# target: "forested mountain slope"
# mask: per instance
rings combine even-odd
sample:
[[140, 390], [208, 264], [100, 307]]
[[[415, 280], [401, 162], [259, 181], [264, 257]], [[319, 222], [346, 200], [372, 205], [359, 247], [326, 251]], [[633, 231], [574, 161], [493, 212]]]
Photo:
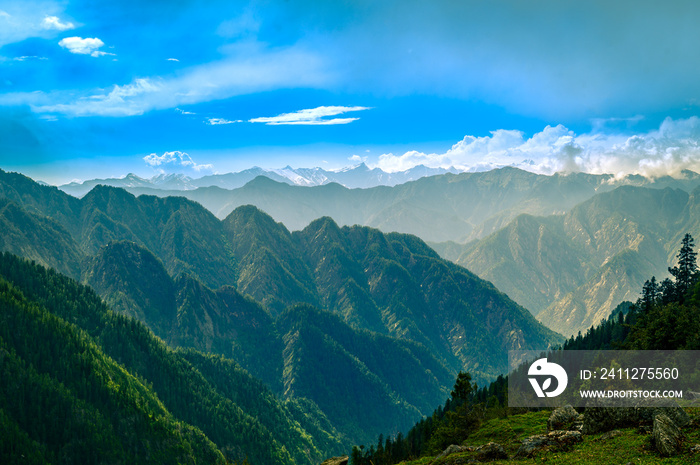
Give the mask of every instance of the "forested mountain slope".
[[[18, 460], [22, 454], [34, 461], [96, 463], [224, 463], [225, 458], [239, 461], [247, 458], [253, 463], [304, 464], [318, 463], [325, 455], [342, 451], [341, 436], [318, 411], [279, 401], [264, 385], [229, 360], [192, 351], [173, 351], [136, 320], [112, 312], [93, 291], [55, 272], [5, 253], [0, 255], [0, 365], [4, 387], [0, 392], [0, 427], [3, 432], [3, 455]], [[297, 418], [304, 424], [325, 424], [328, 428], [305, 431]], [[6, 450], [11, 442], [15, 449]]]
[[[189, 347], [229, 356], [288, 399], [306, 396], [326, 413], [335, 415], [338, 399], [322, 391], [339, 393], [347, 379], [340, 377], [335, 364], [347, 365], [355, 391], [377, 402], [370, 408], [384, 414], [353, 420], [329, 415], [329, 420], [351, 438], [353, 434], [371, 435], [408, 425], [442, 401], [454, 375], [459, 369], [470, 369], [478, 380], [491, 379], [505, 369], [507, 349], [547, 347], [561, 338], [535, 321], [529, 312], [465, 269], [443, 260], [417, 237], [399, 234], [385, 234], [367, 227], [339, 227], [331, 218], [318, 219], [302, 231], [292, 233], [254, 206], [239, 207], [221, 222], [198, 204], [182, 198], [136, 197], [120, 189], [98, 186], [79, 201], [54, 188], [39, 185], [20, 175], [1, 173], [0, 188], [12, 213], [2, 217], [17, 234], [4, 236], [3, 248], [63, 270], [95, 288], [114, 309], [135, 317], [149, 325], [157, 335], [173, 347]], [[319, 332], [296, 330], [295, 318], [314, 320]], [[405, 354], [395, 358], [396, 370], [389, 370], [369, 359], [391, 360], [388, 354]], [[304, 312], [288, 312], [288, 307], [297, 304], [310, 305], [322, 311]], [[308, 362], [320, 352], [334, 355], [318, 365]], [[332, 328], [341, 328], [342, 339], [331, 336]], [[361, 349], [374, 346], [374, 356]], [[326, 320], [324, 311], [337, 315]]]

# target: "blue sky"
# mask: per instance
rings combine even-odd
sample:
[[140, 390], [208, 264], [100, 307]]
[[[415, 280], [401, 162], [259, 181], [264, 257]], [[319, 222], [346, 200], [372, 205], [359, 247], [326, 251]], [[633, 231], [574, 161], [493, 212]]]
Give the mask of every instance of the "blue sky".
[[683, 168], [700, 169], [700, 35], [698, 2], [422, 1], [212, 1], [164, 0], [86, 1], [0, 0], [0, 167], [54, 183], [135, 173], [148, 176], [167, 170], [197, 175], [241, 170], [256, 165], [272, 169], [284, 166], [338, 168], [362, 161], [387, 170], [400, 170], [419, 164], [476, 170], [511, 164], [542, 173], [574, 171], [657, 174], [674, 173]]

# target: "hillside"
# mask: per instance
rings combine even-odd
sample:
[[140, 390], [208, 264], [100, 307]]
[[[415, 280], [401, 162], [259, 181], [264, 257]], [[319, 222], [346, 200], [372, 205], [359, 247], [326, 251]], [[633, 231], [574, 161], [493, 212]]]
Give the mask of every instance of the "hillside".
[[[334, 429], [305, 431], [296, 419], [302, 409], [281, 402], [262, 384], [229, 360], [192, 351], [182, 352], [169, 349], [144, 326], [135, 320], [113, 313], [92, 290], [54, 272], [5, 253], [0, 255], [0, 309], [4, 322], [0, 330], [0, 366], [5, 387], [0, 394], [1, 428], [15, 440], [16, 449], [2, 452], [17, 460], [20, 454], [51, 462], [110, 463], [116, 461], [135, 463], [225, 463], [224, 459], [241, 460], [247, 457], [254, 463], [315, 464], [325, 455], [342, 450], [340, 442], [327, 439], [341, 437]], [[318, 415], [308, 410], [300, 417]], [[315, 423], [322, 424], [326, 421], [321, 415]], [[314, 443], [314, 435], [319, 437], [320, 448]]]
[[[538, 408], [533, 409], [508, 407], [509, 384], [513, 379], [513, 372], [481, 388], [472, 384], [469, 373], [459, 373], [450, 398], [431, 415], [415, 424], [406, 434], [382, 436], [368, 447], [353, 447], [352, 465], [390, 465], [398, 463], [421, 464], [456, 464], [468, 462], [525, 463], [542, 462], [557, 463], [610, 464], [612, 454], [623, 462], [696, 464], [700, 446], [699, 412], [690, 388], [699, 382], [698, 373], [690, 371], [685, 376], [684, 400], [678, 400], [681, 406], [662, 407], [654, 406], [625, 408], [613, 407], [588, 407], [577, 411], [570, 406], [561, 405], [552, 412]], [[646, 280], [637, 303], [621, 302], [611, 316], [582, 334], [571, 338], [556, 351], [549, 353], [548, 358], [556, 360], [567, 351], [633, 350], [650, 351], [698, 350], [700, 343], [700, 275], [692, 235], [685, 234], [671, 270], [672, 278], [658, 282], [653, 276]], [[523, 371], [529, 367], [525, 364], [520, 367]]]
[[[544, 348], [562, 339], [538, 323], [528, 311], [467, 270], [441, 259], [417, 237], [399, 234], [385, 234], [367, 227], [340, 227], [330, 218], [322, 218], [294, 234], [255, 207], [239, 207], [221, 222], [198, 204], [182, 198], [136, 197], [120, 189], [99, 186], [78, 201], [57, 189], [38, 185], [20, 175], [2, 173], [0, 186], [23, 220], [51, 224], [25, 248], [10, 241], [4, 246], [48, 266], [63, 267], [67, 255], [75, 265], [70, 275], [94, 287], [112, 308], [141, 320], [172, 347], [187, 347], [231, 357], [290, 401], [306, 396], [327, 415], [336, 408], [323, 389], [339, 393], [345, 382], [333, 364], [346, 364], [353, 375], [355, 391], [377, 402], [370, 408], [386, 414], [349, 421], [331, 414], [328, 419], [352, 440], [362, 440], [384, 430], [405, 428], [443, 399], [455, 372], [469, 368], [480, 381], [492, 379], [506, 368], [506, 351], [512, 348]], [[345, 328], [341, 339], [318, 338], [313, 332], [294, 333], [294, 318], [286, 310], [294, 304], [309, 305], [336, 315], [331, 321], [316, 313], [323, 335], [339, 323]], [[394, 371], [371, 362], [362, 350], [370, 338], [378, 354], [401, 353]], [[318, 352], [337, 353], [329, 347], [343, 347], [338, 356], [313, 367], [313, 383], [304, 381], [310, 361]], [[60, 239], [68, 245], [60, 253], [46, 253]], [[26, 235], [33, 231], [16, 227]], [[400, 374], [411, 373], [410, 380]]]
[[502, 229], [468, 247], [455, 261], [491, 281], [515, 300], [532, 311], [538, 319], [562, 334], [569, 335], [582, 331], [604, 319], [621, 300], [635, 300], [643, 281], [653, 274], [663, 278], [685, 231], [696, 232], [697, 220], [691, 212], [696, 211], [700, 193], [698, 189], [689, 194], [679, 189], [653, 189], [623, 185], [611, 192], [599, 194], [573, 208], [567, 214], [547, 217], [520, 216]]

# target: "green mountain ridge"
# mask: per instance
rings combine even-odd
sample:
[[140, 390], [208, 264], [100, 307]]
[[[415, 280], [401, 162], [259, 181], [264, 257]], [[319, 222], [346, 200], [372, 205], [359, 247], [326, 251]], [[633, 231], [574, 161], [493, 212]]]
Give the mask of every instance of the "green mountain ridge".
[[135, 463], [224, 463], [224, 458], [271, 464], [316, 463], [325, 455], [342, 450], [341, 444], [327, 439], [343, 437], [333, 429], [320, 436], [327, 448], [320, 451], [295, 419], [299, 414], [314, 416], [321, 412], [306, 411], [298, 405], [288, 409], [259, 381], [230, 361], [193, 351], [172, 351], [136, 320], [116, 314], [107, 308], [93, 291], [55, 272], [4, 253], [0, 257], [0, 308], [4, 322], [0, 330], [0, 361], [5, 387], [0, 394], [3, 428], [17, 437], [20, 444], [37, 449], [44, 460], [64, 462], [80, 459], [81, 463], [102, 463], [116, 461]]
[[[381, 432], [409, 425], [442, 401], [456, 371], [469, 368], [481, 382], [492, 379], [505, 369], [508, 349], [542, 348], [561, 341], [560, 337], [537, 323], [529, 312], [465, 269], [445, 261], [417, 237], [401, 234], [385, 234], [367, 227], [340, 227], [328, 217], [313, 222], [304, 230], [293, 233], [253, 206], [238, 208], [221, 222], [200, 205], [182, 198], [136, 197], [120, 189], [99, 186], [78, 201], [53, 188], [39, 186], [20, 175], [0, 173], [0, 187], [23, 215], [36, 222], [48, 221], [56, 227], [46, 229], [44, 242], [16, 250], [48, 266], [60, 266], [63, 258], [43, 250], [61, 236], [70, 246], [63, 250], [79, 268], [70, 274], [95, 288], [111, 306], [148, 324], [159, 337], [172, 346], [210, 351], [232, 358], [280, 394], [288, 392], [287, 401], [321, 411], [348, 441], [361, 442]], [[332, 365], [308, 366], [324, 350], [352, 374], [353, 389], [378, 403], [365, 408], [385, 414], [364, 418], [350, 416], [350, 423], [335, 415], [337, 407], [324, 392], [340, 394], [348, 383]], [[292, 332], [279, 320], [291, 304], [311, 305], [332, 312], [355, 336], [337, 339], [326, 334], [331, 326]], [[371, 357], [360, 349], [367, 343], [380, 354], [403, 352], [394, 371], [369, 362]], [[374, 330], [378, 339], [361, 333]], [[345, 344], [347, 338], [364, 343]], [[309, 402], [297, 397], [301, 391]]]
[[[111, 308], [144, 322], [154, 333], [173, 347], [188, 347], [207, 352], [214, 352], [234, 359], [255, 376], [263, 380], [276, 391], [280, 391], [281, 360], [278, 355], [281, 351], [281, 345], [275, 343], [276, 335], [272, 319], [266, 310], [251, 299], [245, 297], [228, 285], [213, 291], [194, 278], [185, 274], [173, 279], [168, 275], [161, 262], [146, 249], [128, 241], [112, 242], [103, 248], [88, 261], [82, 279], [100, 294]], [[267, 341], [265, 345], [255, 343], [262, 340]]]

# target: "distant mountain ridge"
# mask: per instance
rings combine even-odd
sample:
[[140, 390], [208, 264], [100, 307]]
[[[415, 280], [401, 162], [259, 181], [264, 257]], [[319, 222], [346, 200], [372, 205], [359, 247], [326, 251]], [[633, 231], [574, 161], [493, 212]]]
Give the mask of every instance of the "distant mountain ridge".
[[370, 168], [363, 162], [358, 165], [337, 170], [326, 170], [322, 168], [293, 168], [289, 166], [279, 169], [266, 169], [255, 167], [238, 172], [209, 175], [198, 178], [193, 178], [181, 173], [159, 174], [149, 178], [143, 178], [132, 173], [120, 178], [92, 179], [81, 182], [73, 182], [58, 186], [63, 191], [77, 197], [81, 197], [98, 185], [126, 188], [147, 188], [163, 190], [191, 190], [203, 187], [217, 187], [225, 189], [235, 189], [243, 186], [258, 176], [263, 176], [278, 182], [302, 186], [319, 186], [335, 182], [348, 188], [366, 188], [380, 186], [392, 186], [425, 177], [443, 174], [450, 172], [457, 173], [457, 169], [430, 168], [422, 165], [400, 172], [386, 172], [378, 168]]
[[537, 318], [551, 328], [567, 336], [583, 331], [604, 320], [622, 300], [635, 301], [644, 281], [654, 274], [660, 281], [668, 275], [667, 268], [674, 265], [675, 253], [685, 232], [696, 236], [699, 232], [700, 186], [689, 193], [680, 189], [655, 189], [631, 186], [622, 186], [612, 191], [599, 194], [573, 208], [565, 214], [546, 217], [520, 215], [503, 228], [480, 240], [463, 247], [443, 247], [442, 252], [480, 276], [493, 282], [515, 300], [533, 311]]
[[506, 225], [520, 214], [543, 216], [566, 213], [576, 205], [600, 193], [610, 191], [625, 184], [662, 189], [666, 187], [679, 188], [689, 192], [700, 184], [700, 175], [690, 171], [682, 172], [678, 178], [666, 177], [651, 179], [640, 176], [629, 176], [618, 179], [611, 175], [595, 175], [583, 173], [540, 175], [514, 168], [504, 168], [490, 171], [429, 176], [394, 186], [380, 186], [363, 189], [350, 189], [335, 183], [306, 187], [277, 181], [264, 176], [258, 176], [240, 188], [230, 190], [217, 187], [204, 187], [186, 191], [157, 189], [142, 187], [125, 188], [134, 195], [181, 196], [200, 203], [222, 220], [240, 205], [255, 205], [291, 230], [300, 230], [319, 217], [329, 216], [342, 226], [362, 225], [374, 227], [386, 232], [397, 232], [414, 234], [429, 242], [441, 242], [450, 241], [463, 243], [482, 238]]

